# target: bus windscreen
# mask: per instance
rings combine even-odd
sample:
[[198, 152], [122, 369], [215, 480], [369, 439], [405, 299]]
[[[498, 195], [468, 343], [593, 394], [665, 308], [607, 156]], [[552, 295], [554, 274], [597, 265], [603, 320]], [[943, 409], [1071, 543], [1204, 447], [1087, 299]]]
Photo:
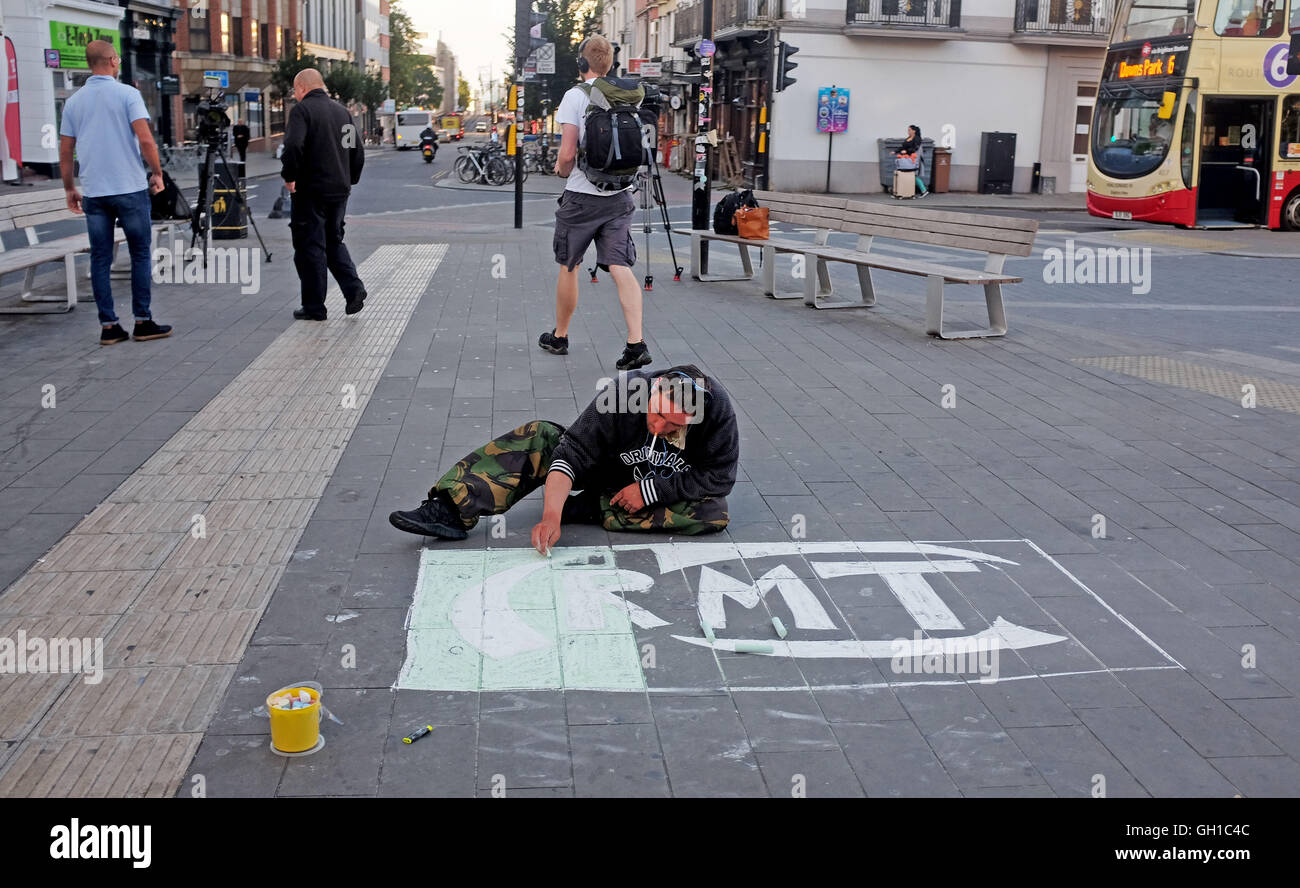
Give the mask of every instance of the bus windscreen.
[[1120, 43], [1135, 40], [1146, 40], [1190, 34], [1195, 26], [1195, 0], [1121, 0], [1118, 12], [1113, 42]]

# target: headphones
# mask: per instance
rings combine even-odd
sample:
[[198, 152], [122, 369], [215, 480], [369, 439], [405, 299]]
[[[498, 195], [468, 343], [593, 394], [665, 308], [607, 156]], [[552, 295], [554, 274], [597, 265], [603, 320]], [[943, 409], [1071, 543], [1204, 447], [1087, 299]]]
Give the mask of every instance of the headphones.
[[585, 48], [590, 38], [588, 37], [582, 41], [578, 49], [577, 67], [580, 73], [585, 74], [590, 71], [590, 62], [586, 59], [584, 54]]

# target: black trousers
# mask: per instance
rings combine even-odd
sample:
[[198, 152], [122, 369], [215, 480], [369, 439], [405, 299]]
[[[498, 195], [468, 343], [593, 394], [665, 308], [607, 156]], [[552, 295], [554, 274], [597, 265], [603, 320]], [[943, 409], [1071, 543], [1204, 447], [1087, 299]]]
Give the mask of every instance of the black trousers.
[[241, 143], [237, 141], [235, 143], [235, 147], [238, 153], [241, 163], [246, 163], [246, 154], [248, 143]]
[[333, 276], [346, 299], [354, 299], [365, 290], [343, 240], [347, 198], [326, 198], [298, 191], [292, 196], [290, 224], [294, 249], [294, 262], [300, 279], [302, 307], [310, 315], [323, 316], [326, 312], [325, 299], [328, 286], [327, 272]]

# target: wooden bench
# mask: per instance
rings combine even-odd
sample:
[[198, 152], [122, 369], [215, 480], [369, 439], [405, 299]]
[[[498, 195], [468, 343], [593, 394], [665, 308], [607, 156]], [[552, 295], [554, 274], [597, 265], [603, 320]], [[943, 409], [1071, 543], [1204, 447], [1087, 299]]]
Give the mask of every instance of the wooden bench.
[[[771, 220], [817, 229], [813, 243], [778, 236], [761, 241], [692, 230], [692, 277], [703, 280], [742, 280], [754, 277], [748, 247], [762, 249], [764, 293], [773, 298], [802, 298], [807, 306], [822, 309], [870, 307], [877, 304], [872, 269], [927, 278], [926, 333], [942, 338], [1004, 336], [1007, 330], [1001, 286], [1023, 280], [1002, 271], [1007, 256], [1029, 256], [1032, 248], [1038, 222], [994, 215], [961, 213], [814, 195], [773, 192], [754, 192], [760, 204], [769, 208]], [[990, 325], [985, 329], [953, 332], [944, 330], [944, 286], [948, 283], [983, 285]], [[974, 270], [918, 258], [901, 258], [870, 251], [875, 237], [979, 252], [985, 256], [984, 270]], [[701, 276], [700, 246], [706, 239], [738, 244], [745, 274], [740, 277]], [[803, 255], [806, 269], [802, 293], [777, 293], [775, 285], [775, 257], [779, 252]], [[844, 262], [857, 266], [860, 293], [857, 298], [833, 300], [828, 262]], [[829, 245], [829, 236], [835, 232], [858, 234], [854, 248]]]
[[[63, 313], [74, 309], [78, 300], [78, 288], [75, 270], [75, 257], [90, 250], [89, 236], [84, 230], [77, 234], [41, 242], [36, 231], [37, 226], [66, 221], [80, 221], [84, 227], [84, 217], [67, 210], [65, 194], [61, 188], [22, 189], [0, 196], [0, 232], [23, 229], [27, 240], [27, 246], [6, 250], [0, 241], [0, 275], [25, 270], [20, 297], [24, 303], [58, 303], [53, 306], [25, 307], [0, 307], [0, 314]], [[63, 261], [65, 272], [66, 298], [37, 295], [33, 292], [36, 271], [42, 265]], [[173, 232], [177, 222], [153, 222], [151, 239], [161, 232]], [[129, 263], [124, 267], [114, 266], [112, 276], [129, 278]], [[120, 228], [114, 227], [114, 247], [125, 241], [125, 234]]]

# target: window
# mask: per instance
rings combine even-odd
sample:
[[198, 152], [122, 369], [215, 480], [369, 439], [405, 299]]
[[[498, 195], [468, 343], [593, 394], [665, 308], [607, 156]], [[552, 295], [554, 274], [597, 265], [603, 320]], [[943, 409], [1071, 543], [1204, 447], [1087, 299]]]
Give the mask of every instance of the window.
[[1214, 26], [1215, 34], [1227, 37], [1257, 37], [1276, 38], [1283, 33], [1284, 0], [1219, 0]]
[[254, 22], [254, 26], [257, 36], [258, 53], [262, 59], [268, 59], [273, 58], [270, 44], [275, 32], [267, 28], [266, 24]]
[[1289, 29], [1291, 34], [1300, 33], [1300, 2], [1293, 0], [1291, 9]]
[[250, 22], [250, 40], [247, 54], [251, 57], [262, 57], [260, 41], [260, 32], [259, 24], [255, 19]]
[[1197, 116], [1198, 94], [1197, 90], [1193, 89], [1188, 93], [1181, 135], [1181, 173], [1184, 184], [1187, 188], [1193, 187], [1194, 158], [1194, 152], [1197, 139]]
[[280, 56], [285, 58], [289, 57], [293, 50], [294, 45], [289, 28], [284, 28], [281, 32], [283, 36], [280, 45]]
[[220, 43], [217, 51], [220, 53], [228, 53], [231, 51], [230, 30], [230, 18], [229, 14], [222, 12], [220, 19]]
[[1282, 109], [1281, 124], [1279, 128], [1280, 137], [1279, 148], [1279, 153], [1283, 158], [1300, 159], [1300, 95], [1292, 95], [1284, 98]]
[[1107, 175], [1118, 178], [1134, 178], [1149, 174], [1160, 166], [1167, 154], [1173, 130], [1173, 121], [1160, 119], [1157, 114], [1162, 102], [1164, 90], [1124, 87], [1104, 92], [1099, 99], [1092, 135], [1093, 159], [1099, 170]]
[[231, 21], [233, 44], [232, 51], [235, 56], [244, 56], [244, 50], [243, 29], [242, 27], [243, 21], [241, 17], [234, 17]]
[[1190, 34], [1195, 26], [1195, 0], [1121, 0], [1117, 18], [1114, 42], [1124, 42], [1134, 40], [1145, 40], [1169, 36]]
[[[189, 48], [191, 52], [206, 53], [211, 51], [209, 21], [205, 10], [192, 9], [189, 19]], [[194, 12], [204, 12], [205, 14], [196, 17]]]

